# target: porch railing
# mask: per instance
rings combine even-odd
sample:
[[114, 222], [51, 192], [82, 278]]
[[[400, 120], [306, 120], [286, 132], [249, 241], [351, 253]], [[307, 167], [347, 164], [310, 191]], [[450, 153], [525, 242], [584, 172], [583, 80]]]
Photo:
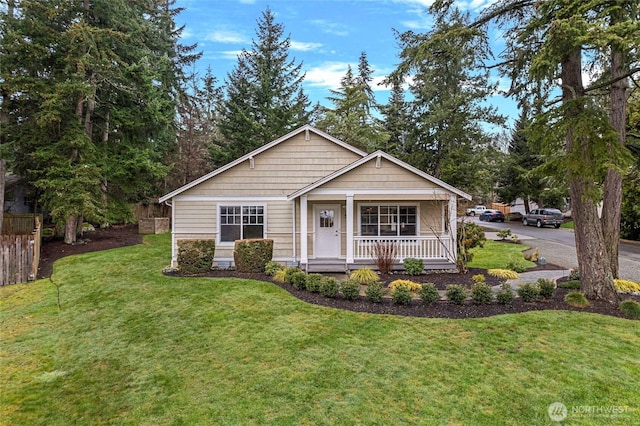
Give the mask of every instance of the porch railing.
[[371, 259], [375, 258], [374, 251], [375, 243], [392, 244], [396, 245], [395, 258], [400, 261], [406, 258], [414, 258], [426, 260], [432, 259], [443, 260], [448, 259], [453, 254], [451, 238], [447, 233], [440, 236], [393, 237], [370, 237], [354, 236], [354, 260]]

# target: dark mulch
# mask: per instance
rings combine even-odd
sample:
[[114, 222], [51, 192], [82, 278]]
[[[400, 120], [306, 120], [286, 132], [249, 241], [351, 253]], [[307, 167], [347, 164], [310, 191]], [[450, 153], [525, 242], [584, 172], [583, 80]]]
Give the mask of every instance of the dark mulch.
[[[301, 300], [313, 304], [351, 311], [408, 316], [443, 318], [465, 318], [486, 317], [495, 315], [544, 310], [566, 310], [596, 313], [620, 317], [621, 315], [616, 305], [595, 301], [586, 309], [573, 308], [564, 302], [564, 296], [571, 290], [557, 289], [555, 296], [551, 299], [528, 303], [516, 299], [513, 304], [507, 306], [494, 303], [487, 305], [475, 305], [470, 300], [460, 307], [447, 301], [440, 301], [428, 307], [421, 300], [415, 300], [408, 306], [396, 305], [389, 298], [378, 304], [372, 303], [361, 296], [357, 301], [349, 301], [340, 297], [327, 298], [319, 294], [293, 288], [291, 285], [273, 282]], [[81, 244], [67, 245], [59, 239], [42, 243], [38, 278], [46, 278], [51, 276], [54, 261], [65, 256], [139, 244], [143, 241], [136, 225], [129, 225], [97, 230], [95, 233], [87, 234]], [[472, 282], [471, 277], [476, 274], [484, 274], [489, 285], [496, 285], [500, 283], [499, 279], [485, 274], [484, 270], [472, 269], [466, 274], [452, 273], [433, 273], [416, 276], [396, 275], [381, 276], [381, 281], [388, 283], [400, 277], [423, 283], [432, 282], [440, 289], [444, 289], [447, 284], [461, 284], [469, 288]], [[227, 270], [210, 271], [204, 276], [213, 277], [232, 277], [274, 282], [265, 274], [245, 274]], [[543, 269], [564, 269], [551, 264], [537, 267]], [[640, 296], [623, 295], [622, 299], [632, 299], [640, 302]]]

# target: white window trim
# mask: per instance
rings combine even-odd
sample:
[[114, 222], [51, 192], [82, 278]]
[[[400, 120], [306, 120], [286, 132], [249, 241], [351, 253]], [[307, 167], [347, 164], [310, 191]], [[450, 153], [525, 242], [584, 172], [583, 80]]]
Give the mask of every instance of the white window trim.
[[[401, 203], [391, 203], [382, 201], [378, 203], [356, 203], [357, 221], [357, 232], [354, 234], [357, 236], [362, 236], [361, 231], [361, 207], [374, 206], [378, 207], [378, 210], [381, 206], [392, 207], [416, 207], [416, 234], [412, 236], [420, 236], [421, 234], [420, 225], [421, 221], [420, 214], [420, 203], [403, 202]], [[379, 232], [380, 221], [379, 209], [378, 212], [378, 234]], [[410, 236], [405, 236], [397, 235], [397, 237], [408, 237]], [[383, 236], [377, 235], [376, 237], [382, 238]]]
[[266, 203], [237, 202], [219, 202], [217, 205], [217, 233], [216, 244], [222, 247], [233, 247], [235, 243], [234, 241], [221, 241], [221, 207], [241, 207], [241, 211], [243, 207], [263, 207], [263, 214], [264, 218], [263, 223], [263, 238], [267, 238], [267, 224], [268, 220], [267, 207]]

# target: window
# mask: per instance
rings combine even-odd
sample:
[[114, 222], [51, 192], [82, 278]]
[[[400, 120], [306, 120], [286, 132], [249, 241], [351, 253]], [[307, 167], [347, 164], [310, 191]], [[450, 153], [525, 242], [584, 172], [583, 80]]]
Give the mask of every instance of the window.
[[415, 236], [417, 233], [417, 206], [389, 205], [368, 205], [360, 207], [360, 236]]
[[239, 239], [264, 238], [264, 206], [220, 206], [220, 242], [232, 242]]

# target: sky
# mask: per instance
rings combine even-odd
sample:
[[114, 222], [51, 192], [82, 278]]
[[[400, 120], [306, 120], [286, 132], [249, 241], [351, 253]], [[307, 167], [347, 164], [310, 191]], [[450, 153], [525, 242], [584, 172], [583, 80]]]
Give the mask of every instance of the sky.
[[[377, 85], [398, 65], [400, 52], [394, 30], [400, 33], [410, 30], [419, 33], [428, 32], [432, 27], [432, 20], [426, 10], [432, 0], [235, 0], [177, 0], [176, 6], [186, 9], [175, 18], [178, 25], [185, 25], [182, 40], [183, 44], [198, 43], [198, 50], [204, 54], [195, 67], [202, 73], [209, 67], [222, 85], [227, 74], [237, 63], [237, 55], [243, 48], [250, 51], [252, 40], [257, 40], [257, 23], [268, 6], [275, 16], [275, 22], [283, 25], [285, 36], [290, 36], [291, 42], [289, 56], [297, 65], [301, 62], [305, 78], [302, 86], [314, 105], [317, 101], [326, 106], [333, 106], [326, 98], [330, 95], [330, 89], [337, 89], [350, 64], [355, 73], [360, 55], [364, 51], [374, 74], [373, 86], [378, 102], [386, 103], [389, 93], [388, 88]], [[514, 102], [499, 95], [489, 98], [489, 103], [498, 107], [500, 112], [513, 118], [517, 117], [518, 112]], [[475, 14], [497, 0], [462, 0], [457, 3], [460, 8]], [[498, 53], [503, 42], [498, 33], [489, 35], [492, 45]], [[508, 81], [500, 81], [501, 87], [508, 87]]]

